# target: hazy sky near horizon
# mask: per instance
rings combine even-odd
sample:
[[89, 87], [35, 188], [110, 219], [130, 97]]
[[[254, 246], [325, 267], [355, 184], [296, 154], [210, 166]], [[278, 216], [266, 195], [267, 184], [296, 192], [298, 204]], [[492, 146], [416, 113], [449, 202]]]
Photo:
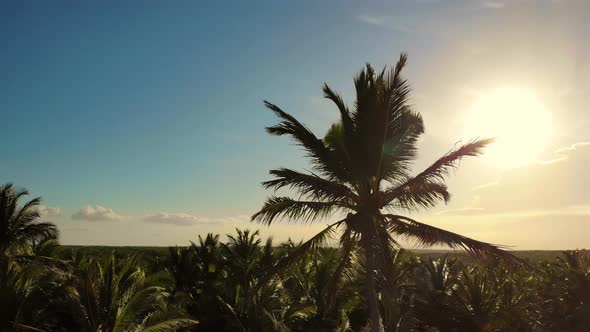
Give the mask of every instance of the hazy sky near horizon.
[[0, 133], [0, 182], [12, 182], [43, 198], [43, 216], [57, 223], [64, 244], [145, 245], [182, 245], [208, 232], [226, 234], [236, 228], [259, 228], [264, 236], [272, 235], [278, 240], [306, 238], [325, 223], [312, 226], [278, 224], [270, 228], [247, 222], [269, 194], [260, 185], [270, 169], [284, 166], [301, 169], [308, 167], [301, 151], [285, 138], [270, 137], [263, 129], [277, 120], [262, 104], [263, 98], [277, 104], [322, 136], [337, 117], [337, 110], [322, 98], [321, 86], [326, 81], [352, 105], [354, 99], [352, 78], [367, 61], [378, 67], [393, 65], [403, 50], [410, 55], [406, 75], [413, 87], [412, 103], [425, 117], [426, 133], [421, 140], [416, 172], [474, 133], [509, 137], [510, 144], [502, 143], [486, 157], [464, 160], [448, 182], [454, 199], [448, 205], [414, 215], [426, 222], [480, 239], [521, 249], [565, 249], [590, 247], [590, 119], [587, 115], [590, 91], [590, 2], [583, 0], [502, 0], [298, 1], [111, 1], [89, 2], [53, 0], [41, 2], [0, 0], [0, 111], [2, 122]]

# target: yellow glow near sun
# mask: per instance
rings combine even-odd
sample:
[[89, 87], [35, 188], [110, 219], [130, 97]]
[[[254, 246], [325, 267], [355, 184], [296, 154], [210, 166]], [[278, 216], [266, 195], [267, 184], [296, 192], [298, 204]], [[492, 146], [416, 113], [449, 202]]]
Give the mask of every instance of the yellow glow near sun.
[[465, 118], [465, 137], [493, 137], [497, 140], [484, 152], [485, 158], [490, 160], [497, 165], [503, 168], [511, 168], [523, 166], [537, 161], [550, 141], [553, 129], [551, 114], [537, 96], [528, 89], [511, 87], [504, 87], [485, 93], [472, 105]]

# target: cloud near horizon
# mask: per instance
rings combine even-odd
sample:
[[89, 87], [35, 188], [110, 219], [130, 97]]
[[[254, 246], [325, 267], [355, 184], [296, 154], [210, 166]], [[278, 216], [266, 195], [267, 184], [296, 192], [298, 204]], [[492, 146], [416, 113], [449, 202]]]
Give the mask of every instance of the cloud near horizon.
[[213, 218], [197, 216], [186, 213], [177, 213], [159, 212], [154, 214], [144, 216], [141, 220], [146, 222], [185, 226], [200, 224], [224, 224], [241, 223], [250, 219], [245, 215], [230, 216], [230, 217]]
[[100, 205], [91, 206], [89, 205], [81, 208], [75, 213], [70, 217], [74, 220], [95, 221], [113, 221], [122, 220], [124, 217], [114, 212], [113, 209], [104, 207]]
[[211, 219], [196, 216], [185, 213], [177, 213], [157, 212], [159, 213], [148, 215], [143, 217], [142, 220], [146, 222], [159, 223], [165, 224], [180, 225], [190, 225], [200, 223], [209, 223]]
[[[94, 221], [114, 221], [143, 222], [172, 225], [185, 226], [204, 224], [235, 224], [249, 221], [249, 216], [245, 215], [238, 215], [212, 218], [210, 217], [199, 216], [182, 212], [177, 212], [173, 213], [163, 211], [145, 215], [123, 215], [116, 213], [113, 209], [98, 205], [88, 205], [81, 208], [71, 216], [71, 220]], [[45, 210], [55, 212], [55, 209], [43, 209]]]

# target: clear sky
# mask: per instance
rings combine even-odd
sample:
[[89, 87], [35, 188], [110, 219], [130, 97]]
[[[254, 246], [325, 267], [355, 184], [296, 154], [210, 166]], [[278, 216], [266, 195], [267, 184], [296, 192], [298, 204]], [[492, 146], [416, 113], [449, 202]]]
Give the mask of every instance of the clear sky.
[[590, 121], [587, 115], [590, 84], [590, 2], [583, 0], [501, 0], [299, 1], [6, 1], [0, 0], [0, 152], [0, 182], [13, 182], [44, 198], [44, 217], [58, 223], [64, 244], [159, 245], [184, 244], [207, 232], [228, 233], [235, 227], [255, 227], [279, 240], [304, 238], [318, 228], [313, 226], [277, 225], [270, 228], [248, 223], [248, 217], [260, 207], [267, 194], [260, 185], [272, 167], [306, 168], [302, 153], [285, 139], [268, 136], [263, 129], [277, 120], [261, 104], [267, 98], [300, 119], [321, 136], [337, 117], [337, 111], [321, 97], [321, 85], [326, 81], [350, 103], [354, 100], [352, 78], [367, 61], [378, 67], [394, 64], [401, 51], [409, 52], [407, 75], [414, 89], [412, 104], [424, 115], [427, 133], [420, 142], [421, 152], [416, 171], [449, 150], [457, 142], [480, 134], [504, 138], [482, 159], [465, 161], [448, 182], [454, 196], [451, 204], [418, 216], [424, 221], [481, 239], [522, 249], [558, 249], [590, 247], [590, 176], [586, 169], [590, 159]]

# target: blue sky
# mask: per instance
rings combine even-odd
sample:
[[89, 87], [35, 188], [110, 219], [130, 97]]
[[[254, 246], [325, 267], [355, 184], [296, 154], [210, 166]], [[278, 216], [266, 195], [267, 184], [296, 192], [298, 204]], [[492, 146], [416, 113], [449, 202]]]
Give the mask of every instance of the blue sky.
[[[353, 102], [352, 77], [367, 61], [380, 66], [394, 63], [401, 51], [408, 51], [411, 61], [406, 74], [415, 88], [414, 102], [425, 117], [428, 130], [420, 166], [448, 150], [462, 135], [459, 113], [473, 101], [472, 93], [500, 84], [524, 84], [543, 96], [548, 107], [556, 112], [560, 127], [543, 157], [550, 160], [555, 150], [588, 141], [582, 87], [587, 86], [588, 48], [582, 45], [590, 29], [583, 14], [589, 5], [582, 1], [424, 1], [412, 0], [363, 2], [355, 1], [250, 1], [220, 2], [180, 1], [86, 1], [0, 1], [0, 75], [0, 112], [2, 116], [0, 182], [10, 181], [44, 197], [44, 204], [59, 210], [53, 216], [62, 230], [63, 243], [142, 244], [180, 244], [206, 231], [223, 232], [236, 225], [246, 225], [243, 220], [260, 206], [266, 194], [259, 184], [270, 169], [278, 166], [307, 167], [301, 153], [286, 140], [267, 136], [262, 129], [276, 120], [261, 105], [266, 98], [297, 116], [320, 134], [336, 119], [336, 111], [321, 98], [321, 85], [326, 81]], [[471, 187], [495, 181], [507, 172], [481, 162], [466, 162], [467, 170], [453, 183], [457, 203], [448, 209], [461, 209], [472, 201]], [[292, 234], [304, 236], [314, 229], [289, 228], [267, 232], [280, 238]], [[134, 230], [132, 238], [111, 235]], [[530, 247], [543, 247], [543, 243], [531, 243]], [[87, 217], [104, 211], [103, 217]], [[567, 106], [568, 114], [556, 110]], [[469, 167], [480, 171], [476, 177]]]

